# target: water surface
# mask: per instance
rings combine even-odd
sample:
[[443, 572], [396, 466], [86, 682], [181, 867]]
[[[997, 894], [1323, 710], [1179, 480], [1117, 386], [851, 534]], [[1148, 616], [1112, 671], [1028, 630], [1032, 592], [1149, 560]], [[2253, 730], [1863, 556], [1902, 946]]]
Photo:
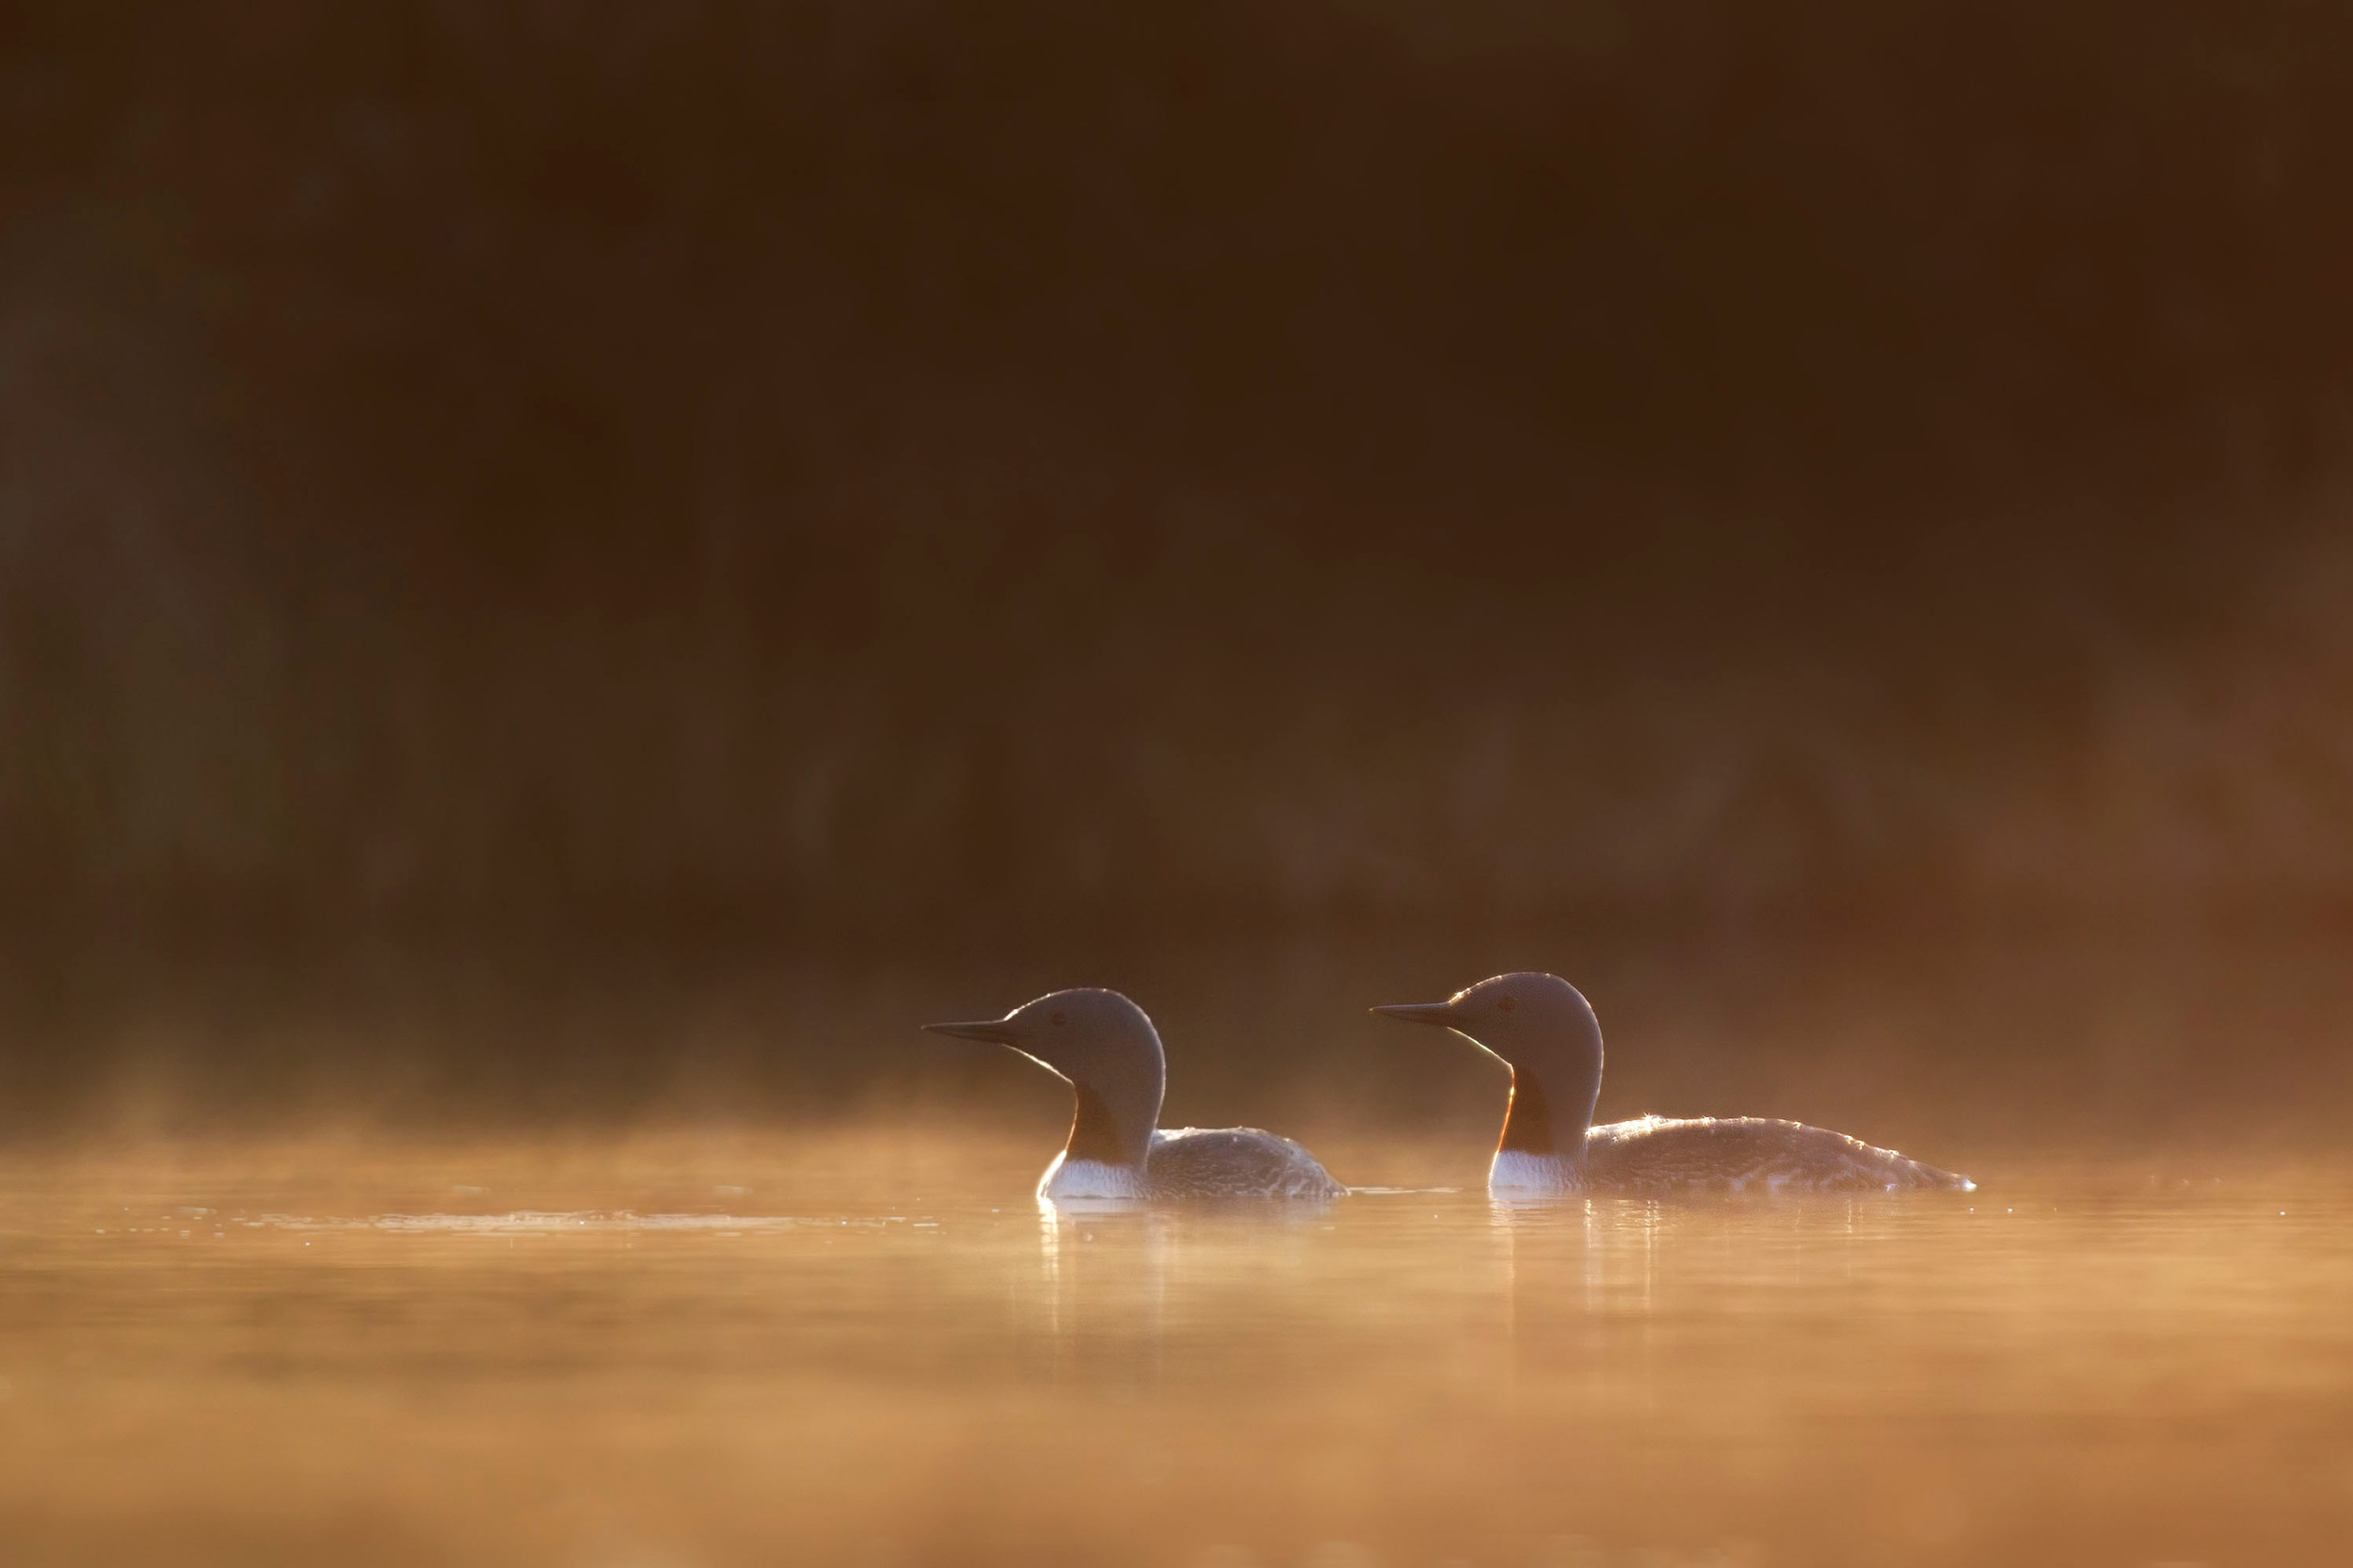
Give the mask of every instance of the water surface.
[[[1985, 1171], [1977, 1194], [1495, 1205], [1477, 1190], [1367, 1192], [1326, 1208], [1043, 1215], [1026, 1192], [1035, 1149], [925, 1144], [920, 1157], [849, 1137], [591, 1147], [225, 1147], [19, 1158], [0, 1200], [0, 1510], [19, 1563], [542, 1563], [616, 1568], [751, 1564], [1134, 1564], [1141, 1568], [1639, 1568], [1683, 1564], [2336, 1564], [2353, 1532], [2353, 1187], [2344, 1172], [2153, 1162], [2087, 1172]], [[1395, 1149], [1353, 1161], [1392, 1180], [1417, 1161]]]

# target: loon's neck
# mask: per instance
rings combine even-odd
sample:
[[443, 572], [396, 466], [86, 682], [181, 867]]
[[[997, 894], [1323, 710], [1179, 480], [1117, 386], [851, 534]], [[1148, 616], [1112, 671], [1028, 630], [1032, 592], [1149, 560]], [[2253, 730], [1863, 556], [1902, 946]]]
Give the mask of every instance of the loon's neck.
[[1128, 1083], [1109, 1092], [1090, 1080], [1074, 1080], [1075, 1115], [1063, 1155], [1064, 1161], [1087, 1161], [1142, 1171], [1156, 1126], [1160, 1092], [1160, 1075], [1154, 1073], [1149, 1083]]
[[[1525, 1065], [1514, 1064], [1507, 1103], [1507, 1110], [1497, 1150], [1497, 1154], [1581, 1157], [1584, 1135], [1583, 1127], [1556, 1128], [1551, 1098], [1541, 1077]], [[1572, 1146], [1563, 1150], [1560, 1144], [1564, 1135]]]
[[1537, 1066], [1525, 1060], [1513, 1063], [1513, 1083], [1497, 1152], [1581, 1161], [1599, 1088], [1599, 1050], [1596, 1045], [1590, 1066], [1566, 1058]]

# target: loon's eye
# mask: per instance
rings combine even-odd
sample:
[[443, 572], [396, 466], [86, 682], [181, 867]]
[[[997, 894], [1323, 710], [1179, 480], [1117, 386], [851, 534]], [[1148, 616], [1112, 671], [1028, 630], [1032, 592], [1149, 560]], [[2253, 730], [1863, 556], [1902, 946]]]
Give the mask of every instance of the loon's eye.
[[1066, 1025], [1066, 1014], [1058, 1011], [1050, 1015], [1049, 1021], [1051, 1025], [1058, 1028]]
[[1515, 1009], [1515, 999], [1508, 995], [1498, 999], [1497, 1005], [1499, 1012], [1510, 1013]]

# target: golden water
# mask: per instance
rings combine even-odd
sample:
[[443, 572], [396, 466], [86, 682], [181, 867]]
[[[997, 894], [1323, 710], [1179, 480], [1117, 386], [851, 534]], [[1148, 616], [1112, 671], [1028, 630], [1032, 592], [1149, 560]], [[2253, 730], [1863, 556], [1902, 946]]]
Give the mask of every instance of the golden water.
[[[2353, 1561], [2353, 1182], [2340, 1174], [2158, 1161], [2088, 1173], [1983, 1168], [1979, 1193], [1890, 1199], [1593, 1200], [1503, 1208], [1475, 1190], [1366, 1192], [1322, 1209], [1042, 1216], [1027, 1193], [1040, 1150], [897, 1135], [518, 1148], [303, 1145], [20, 1156], [0, 1174], [0, 1560], [14, 1563], [738, 1565], [1133, 1564], [1140, 1568], [1665, 1568], [1671, 1564], [2330, 1564]], [[1417, 1154], [1393, 1148], [1353, 1162], [1401, 1180]]]

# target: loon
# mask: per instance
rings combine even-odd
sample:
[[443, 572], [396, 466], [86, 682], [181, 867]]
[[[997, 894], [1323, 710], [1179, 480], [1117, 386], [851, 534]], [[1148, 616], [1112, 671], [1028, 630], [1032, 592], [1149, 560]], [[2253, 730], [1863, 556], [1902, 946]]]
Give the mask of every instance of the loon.
[[1257, 1128], [1156, 1128], [1164, 1091], [1165, 1064], [1161, 1043], [1147, 1015], [1128, 998], [1109, 989], [1073, 988], [1039, 997], [998, 1019], [923, 1025], [930, 1032], [1007, 1047], [1073, 1084], [1077, 1108], [1066, 1145], [1047, 1169], [1036, 1191], [1040, 1200], [1234, 1198], [1330, 1199], [1347, 1192], [1301, 1144]]
[[1783, 1119], [1757, 1117], [1642, 1118], [1593, 1127], [1591, 1122], [1602, 1078], [1603, 1044], [1597, 1018], [1584, 996], [1566, 981], [1548, 974], [1523, 972], [1495, 976], [1459, 992], [1446, 1002], [1376, 1006], [1374, 1014], [1452, 1030], [1507, 1064], [1513, 1075], [1506, 1116], [1488, 1180], [1492, 1194], [1539, 1196], [1597, 1192], [1653, 1192], [1696, 1189], [1835, 1191], [1976, 1190], [1970, 1179], [1833, 1131]]

